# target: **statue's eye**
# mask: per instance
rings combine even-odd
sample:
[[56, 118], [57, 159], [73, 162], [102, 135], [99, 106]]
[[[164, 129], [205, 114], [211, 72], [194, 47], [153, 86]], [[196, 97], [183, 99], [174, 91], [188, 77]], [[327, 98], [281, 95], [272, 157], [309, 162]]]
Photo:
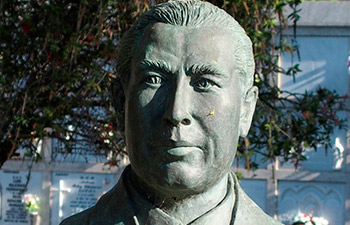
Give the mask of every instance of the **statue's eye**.
[[194, 84], [193, 84], [195, 88], [200, 90], [203, 91], [210, 89], [211, 87], [215, 85], [215, 83], [210, 80], [202, 78], [194, 82]]
[[144, 80], [145, 82], [146, 83], [152, 85], [161, 85], [163, 83], [163, 79], [161, 77], [157, 76], [149, 76]]

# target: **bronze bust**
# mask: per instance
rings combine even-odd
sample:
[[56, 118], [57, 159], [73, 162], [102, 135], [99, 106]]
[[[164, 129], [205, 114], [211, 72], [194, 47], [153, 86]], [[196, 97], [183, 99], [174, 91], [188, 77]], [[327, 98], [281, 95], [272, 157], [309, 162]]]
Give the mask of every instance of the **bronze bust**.
[[258, 88], [253, 86], [254, 62], [251, 42], [239, 24], [224, 11], [208, 3], [194, 0], [187, 1], [171, 1], [158, 5], [141, 16], [131, 29], [126, 33], [120, 45], [117, 64], [119, 77], [124, 95], [123, 100], [117, 96], [117, 101], [125, 108], [125, 126], [126, 142], [131, 165], [127, 167], [117, 185], [100, 199], [95, 206], [63, 221], [60, 225], [122, 225], [141, 224], [154, 225], [158, 224], [257, 225], [276, 225], [281, 224], [265, 214], [241, 189], [234, 174], [230, 170], [236, 151], [239, 136], [245, 136], [249, 129], [258, 95]]

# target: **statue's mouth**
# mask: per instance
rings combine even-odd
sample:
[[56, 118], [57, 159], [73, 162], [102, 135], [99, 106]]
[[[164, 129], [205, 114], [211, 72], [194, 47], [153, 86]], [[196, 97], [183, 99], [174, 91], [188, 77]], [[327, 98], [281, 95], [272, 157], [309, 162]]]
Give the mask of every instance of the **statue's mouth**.
[[171, 155], [172, 156], [177, 156], [179, 157], [187, 155], [193, 152], [201, 152], [201, 150], [197, 147], [176, 147], [174, 148], [170, 148], [165, 150], [167, 154]]
[[201, 153], [203, 152], [201, 148], [197, 143], [181, 140], [173, 141], [175, 140], [160, 140], [155, 143], [154, 144], [153, 148], [157, 149], [157, 152], [162, 155], [177, 157], [182, 157], [188, 155], [188, 154], [198, 152], [196, 153]]

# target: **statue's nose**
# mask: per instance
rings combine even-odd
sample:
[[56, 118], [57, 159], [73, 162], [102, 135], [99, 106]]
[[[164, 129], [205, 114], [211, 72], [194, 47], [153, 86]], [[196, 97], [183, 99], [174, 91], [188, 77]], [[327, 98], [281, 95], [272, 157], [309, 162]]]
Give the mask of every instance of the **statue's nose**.
[[178, 84], [171, 91], [171, 93], [169, 93], [166, 108], [164, 115], [164, 121], [173, 125], [173, 126], [186, 125], [186, 126], [190, 125], [192, 121], [191, 122], [192, 119], [190, 111], [191, 105], [190, 98], [191, 100], [191, 87], [185, 82], [178, 82]]

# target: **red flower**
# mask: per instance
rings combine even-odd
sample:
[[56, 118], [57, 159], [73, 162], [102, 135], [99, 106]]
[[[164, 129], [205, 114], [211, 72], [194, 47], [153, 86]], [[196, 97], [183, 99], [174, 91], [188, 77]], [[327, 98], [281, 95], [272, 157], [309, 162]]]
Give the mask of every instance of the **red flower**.
[[60, 137], [60, 133], [57, 131], [55, 131], [54, 134], [54, 136], [59, 137]]
[[110, 159], [112, 160], [109, 160], [108, 164], [111, 166], [115, 166], [119, 164], [118, 163], [117, 160]]
[[93, 40], [95, 37], [95, 35], [91, 34], [86, 38], [90, 41]]
[[309, 116], [309, 111], [305, 111], [307, 112], [302, 112], [302, 116], [307, 119], [308, 117], [309, 119], [310, 114]]
[[22, 30], [24, 34], [28, 34], [30, 32], [31, 28], [32, 27], [28, 24], [24, 23], [22, 26]]
[[108, 57], [109, 60], [111, 60], [115, 59], [115, 56], [113, 54], [109, 54]]
[[339, 124], [339, 120], [337, 119], [336, 118], [334, 122], [336, 126], [337, 125]]
[[317, 91], [318, 96], [319, 95], [323, 94], [324, 90], [323, 88], [319, 88]]

